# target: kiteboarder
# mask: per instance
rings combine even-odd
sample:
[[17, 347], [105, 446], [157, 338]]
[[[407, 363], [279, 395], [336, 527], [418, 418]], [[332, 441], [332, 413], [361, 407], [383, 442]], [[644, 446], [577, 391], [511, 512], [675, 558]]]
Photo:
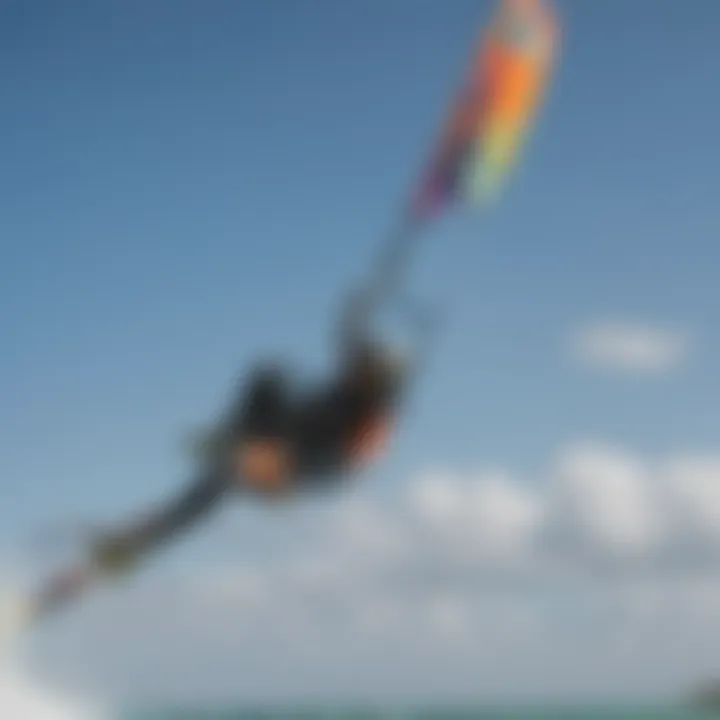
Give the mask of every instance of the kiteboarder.
[[340, 328], [340, 356], [336, 376], [303, 394], [292, 388], [287, 372], [271, 363], [259, 365], [203, 450], [199, 478], [169, 504], [117, 531], [91, 533], [88, 563], [55, 577], [35, 599], [33, 615], [42, 616], [75, 598], [92, 578], [125, 573], [166, 542], [205, 519], [229, 497], [246, 494], [266, 498], [276, 498], [318, 487], [329, 487], [383, 455], [394, 427], [400, 403], [416, 365], [389, 343], [376, 340], [370, 328], [370, 318], [374, 310], [368, 294], [358, 294], [347, 304]]

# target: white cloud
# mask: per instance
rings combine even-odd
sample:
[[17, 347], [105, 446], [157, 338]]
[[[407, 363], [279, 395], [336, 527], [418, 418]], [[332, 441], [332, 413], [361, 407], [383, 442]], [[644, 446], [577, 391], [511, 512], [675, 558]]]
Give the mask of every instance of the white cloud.
[[21, 672], [14, 666], [0, 666], [0, 716], [5, 720], [100, 720], [107, 716], [99, 708], [91, 707], [86, 703], [73, 698], [69, 698], [35, 681]]
[[357, 556], [362, 555], [383, 560], [396, 557], [406, 551], [405, 540], [393, 518], [389, 518], [371, 503], [355, 499], [344, 503], [330, 516], [329, 524], [335, 534], [335, 547]]
[[622, 322], [601, 322], [578, 330], [572, 335], [570, 345], [571, 355], [575, 360], [593, 367], [616, 371], [659, 375], [674, 371], [687, 360], [690, 352], [690, 339], [687, 333], [674, 329]]
[[661, 538], [662, 518], [657, 496], [647, 469], [637, 460], [611, 448], [584, 446], [570, 449], [561, 456], [557, 473], [555, 508], [563, 511], [564, 521], [574, 526], [577, 533], [603, 551], [631, 554], [646, 552]]
[[85, 665], [95, 688], [124, 694], [155, 693], [176, 699], [237, 693], [247, 698], [277, 698], [305, 695], [371, 696], [410, 697], [493, 695], [610, 693], [681, 690], [720, 666], [720, 457], [677, 457], [654, 463], [615, 447], [586, 444], [565, 448], [540, 481], [516, 478], [507, 472], [426, 472], [410, 482], [395, 503], [345, 499], [307, 517], [307, 534], [295, 517], [296, 531], [313, 542], [293, 546], [273, 559], [250, 563], [240, 542], [241, 564], [195, 570], [183, 587], [147, 592], [143, 602], [115, 599], [105, 612], [96, 604], [82, 636], [99, 638], [93, 645], [75, 640], [54, 651], [53, 668]]
[[429, 616], [431, 627], [445, 640], [457, 642], [467, 638], [471, 629], [469, 616], [470, 612], [466, 598], [447, 595], [438, 595], [429, 602]]
[[720, 458], [709, 457], [699, 458], [680, 458], [669, 464], [665, 471], [665, 479], [669, 499], [674, 505], [675, 514], [680, 527], [687, 533], [702, 533], [716, 541], [720, 541]]
[[409, 492], [408, 504], [416, 514], [416, 520], [425, 524], [424, 531], [433, 533], [438, 537], [456, 543], [457, 549], [489, 559], [507, 561], [526, 551], [535, 531], [542, 521], [544, 508], [541, 499], [527, 487], [516, 482], [508, 475], [499, 471], [474, 475], [425, 474]]
[[208, 569], [203, 574], [203, 582], [199, 589], [211, 606], [231, 606], [237, 609], [249, 610], [257, 607], [266, 600], [266, 580], [257, 568], [249, 568], [238, 565], [225, 568]]

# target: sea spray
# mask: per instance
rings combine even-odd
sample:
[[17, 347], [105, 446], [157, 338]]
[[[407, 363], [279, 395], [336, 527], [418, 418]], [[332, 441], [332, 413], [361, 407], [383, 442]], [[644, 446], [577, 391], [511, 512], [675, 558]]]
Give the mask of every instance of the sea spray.
[[32, 678], [31, 674], [22, 669], [17, 659], [5, 657], [0, 660], [0, 719], [5, 720], [106, 720], [108, 715], [90, 704], [68, 696]]

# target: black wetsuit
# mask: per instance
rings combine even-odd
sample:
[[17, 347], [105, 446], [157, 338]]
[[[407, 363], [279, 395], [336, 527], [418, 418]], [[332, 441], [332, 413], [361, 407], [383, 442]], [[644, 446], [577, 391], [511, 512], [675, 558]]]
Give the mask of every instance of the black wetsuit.
[[[127, 528], [99, 539], [96, 546], [100, 567], [129, 564], [210, 515], [229, 492], [237, 492], [239, 488], [232, 478], [230, 467], [230, 452], [237, 442], [252, 437], [277, 437], [289, 441], [293, 458], [293, 482], [300, 487], [326, 486], [346, 469], [348, 442], [359, 429], [376, 406], [378, 399], [353, 387], [340, 378], [327, 386], [299, 398], [294, 396], [287, 384], [287, 376], [280, 368], [264, 367], [256, 371], [223, 425], [225, 440], [213, 459], [200, 475], [177, 499]], [[351, 363], [365, 346], [367, 307], [359, 297], [349, 304], [341, 326], [341, 339], [345, 363]]]
[[[348, 442], [367, 418], [371, 409], [363, 397], [338, 385], [325, 392], [310, 396], [295, 407], [282, 409], [286, 415], [266, 416], [265, 429], [282, 427], [287, 434], [279, 436], [289, 440], [293, 459], [293, 482], [296, 488], [311, 489], [326, 487], [341, 476], [346, 468]], [[221, 454], [176, 500], [125, 529], [98, 539], [96, 547], [98, 565], [110, 567], [128, 565], [209, 516], [229, 492], [237, 493], [243, 487], [235, 482], [229, 466], [229, 457]]]
[[[280, 379], [274, 373], [255, 377], [236, 420], [239, 424], [228, 435], [228, 449], [247, 432], [271, 436], [282, 430], [291, 443], [293, 455], [293, 482], [296, 488], [306, 490], [327, 487], [346, 471], [348, 441], [360, 428], [372, 410], [366, 397], [338, 383], [291, 404], [288, 397], [280, 393], [281, 383], [273, 384]], [[242, 488], [234, 480], [229, 464], [229, 454], [221, 447], [216, 456], [199, 475], [176, 499], [123, 528], [97, 536], [91, 546], [91, 564], [89, 568], [81, 566], [57, 576], [41, 591], [35, 601], [34, 611], [37, 619], [57, 610], [77, 597], [95, 572], [114, 574], [132, 568], [136, 562], [177, 536], [195, 527], [200, 521], [209, 519], [229, 493], [237, 493]]]
[[300, 396], [288, 387], [287, 374], [279, 367], [264, 367], [257, 371], [228, 425], [234, 439], [260, 437], [281, 438], [289, 443], [293, 458], [294, 478], [302, 485], [325, 483], [329, 476], [335, 476], [346, 467], [348, 443], [375, 413], [393, 404], [394, 399], [385, 388], [372, 389], [350, 379], [348, 371], [369, 349], [369, 319], [373, 309], [367, 296], [359, 293], [347, 303], [339, 328], [339, 343], [341, 350], [341, 371], [337, 378]]

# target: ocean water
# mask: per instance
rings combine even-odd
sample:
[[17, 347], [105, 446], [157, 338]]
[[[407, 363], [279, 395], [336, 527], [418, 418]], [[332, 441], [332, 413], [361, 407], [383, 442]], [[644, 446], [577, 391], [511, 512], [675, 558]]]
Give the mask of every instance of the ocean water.
[[38, 679], [15, 663], [3, 666], [0, 662], [0, 720], [436, 720], [710, 720], [714, 717], [720, 719], [720, 710], [715, 714], [668, 707], [622, 707], [618, 706], [572, 707], [527, 706], [519, 707], [384, 707], [246, 707], [225, 709], [180, 708], [161, 711], [119, 710], [88, 699], [70, 696]]
[[293, 708], [271, 709], [247, 708], [222, 711], [180, 710], [150, 713], [126, 713], [120, 720], [557, 720], [709, 720], [720, 717], [720, 711], [716, 714], [679, 708], [641, 707], [577, 707], [571, 708], [525, 706], [521, 708], [418, 708], [410, 710], [383, 709], [323, 709]]

